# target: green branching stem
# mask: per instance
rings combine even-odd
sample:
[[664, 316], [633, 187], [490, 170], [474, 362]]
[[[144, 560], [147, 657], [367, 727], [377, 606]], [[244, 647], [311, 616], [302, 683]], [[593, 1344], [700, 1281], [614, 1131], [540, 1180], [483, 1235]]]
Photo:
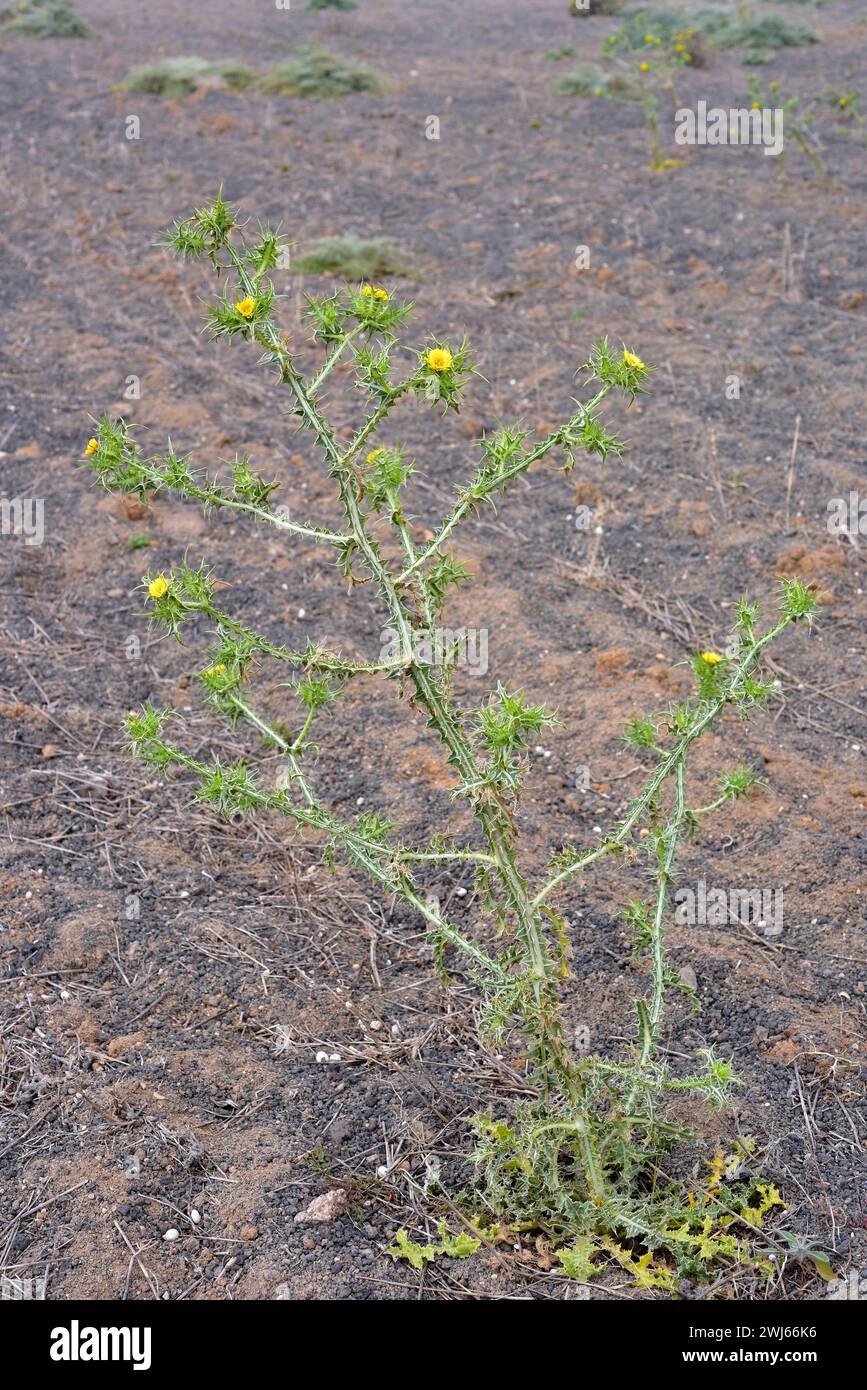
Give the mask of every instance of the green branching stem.
[[[533, 464], [541, 460], [555, 447], [561, 447], [568, 442], [567, 435], [570, 428], [579, 426], [583, 420], [593, 418], [596, 407], [602, 402], [613, 388], [607, 383], [586, 405], [581, 405], [577, 414], [568, 426], [552, 433], [535, 447], [523, 454], [517, 462], [504, 470], [500, 476], [504, 485], [525, 473]], [[423, 551], [419, 553], [397, 578], [396, 584], [401, 587], [412, 577], [414, 573], [435, 557], [456, 527], [475, 509], [477, 503], [469, 490], [458, 502], [433, 539]]]
[[566, 883], [593, 863], [613, 852], [621, 850], [628, 844], [636, 827], [644, 820], [650, 819], [652, 808], [663, 785], [683, 763], [691, 746], [716, 720], [728, 704], [737, 703], [738, 696], [743, 690], [745, 679], [756, 666], [762, 650], [778, 637], [795, 619], [787, 615], [765, 634], [751, 643], [742, 655], [730, 679], [717, 698], [698, 707], [691, 723], [668, 751], [660, 750], [660, 761], [640, 793], [634, 800], [627, 816], [601, 844], [560, 869], [534, 896], [533, 905], [538, 906]]

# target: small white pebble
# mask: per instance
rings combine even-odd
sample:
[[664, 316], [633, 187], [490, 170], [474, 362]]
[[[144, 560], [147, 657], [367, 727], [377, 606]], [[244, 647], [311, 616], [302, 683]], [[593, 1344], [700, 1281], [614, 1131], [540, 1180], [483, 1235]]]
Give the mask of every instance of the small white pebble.
[[602, 833], [602, 829], [598, 826], [594, 826], [593, 829], [593, 833], [597, 834], [601, 834]]
[[398, 1023], [393, 1023], [390, 1030], [392, 1036], [396, 1038], [400, 1036], [400, 1027]]
[[334, 1053], [329, 1056], [328, 1061], [331, 1063], [339, 1063], [343, 1060], [340, 1053]]
[[163, 1238], [165, 1241], [172, 1242], [177, 1240], [180, 1234], [178, 1230], [174, 1228], [169, 1228], [164, 1234]]
[[297, 611], [297, 615], [300, 620], [306, 617], [306, 610], [303, 608], [299, 608]]
[[60, 999], [65, 1002], [71, 998], [71, 992], [65, 989], [60, 991]]
[[317, 1063], [327, 1063], [329, 1059], [329, 1054], [326, 1052], [321, 1050], [316, 1053], [315, 1059]]
[[387, 1165], [379, 1165], [376, 1171], [377, 1175], [380, 1179], [384, 1179], [388, 1177], [389, 1170]]
[[190, 1214], [191, 1221], [195, 1224], [199, 1224], [201, 1220], [201, 1215], [199, 1211], [195, 1209], [193, 1209]]
[[456, 891], [456, 895], [459, 897], [465, 897], [467, 894], [467, 889], [463, 887], [459, 887]]

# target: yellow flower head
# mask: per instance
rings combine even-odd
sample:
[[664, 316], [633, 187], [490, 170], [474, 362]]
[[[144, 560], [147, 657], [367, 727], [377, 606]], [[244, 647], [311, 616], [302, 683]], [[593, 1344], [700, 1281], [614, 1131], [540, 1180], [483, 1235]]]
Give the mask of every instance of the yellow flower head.
[[751, 109], [756, 110], [761, 109], [759, 101], [753, 101]]
[[624, 350], [623, 357], [624, 363], [631, 368], [638, 370], [645, 370], [645, 365], [641, 358], [628, 350]]
[[441, 348], [437, 347], [428, 351], [425, 356], [425, 361], [430, 369], [435, 372], [440, 373], [447, 371], [452, 365], [454, 359], [452, 353], [446, 348]]
[[89, 456], [95, 453], [99, 446], [98, 441], [95, 437], [91, 437], [88, 442], [84, 451], [84, 456]]
[[213, 677], [219, 675], [225, 674], [226, 670], [226, 666], [222, 663], [219, 663], [207, 669], [204, 674], [208, 677]]
[[644, 73], [648, 72], [650, 67], [649, 63], [643, 61], [640, 65], [640, 71]]
[[372, 297], [374, 292], [373, 287], [367, 283], [362, 286], [361, 293], [366, 297]]
[[677, 42], [675, 45], [675, 52], [680, 53], [684, 51], [685, 45], [681, 42]]
[[377, 458], [386, 451], [382, 448], [375, 448], [366, 455], [366, 462], [370, 464], [374, 463]]
[[236, 303], [235, 307], [237, 312], [243, 317], [247, 319], [251, 319], [256, 307], [256, 302], [253, 298], [247, 297]]
[[161, 598], [167, 591], [169, 586], [167, 581], [164, 576], [160, 575], [150, 582], [148, 588], [148, 592], [151, 597], [157, 599]]
[[844, 96], [839, 99], [839, 105], [844, 108], [847, 104], [847, 98]]
[[701, 653], [702, 660], [707, 664], [712, 666], [719, 663], [724, 659], [721, 655], [713, 651], [706, 651]]
[[647, 33], [644, 37], [644, 42], [649, 44], [654, 42], [654, 35]]
[[390, 299], [388, 293], [383, 287], [379, 287], [374, 290], [374, 297], [382, 302], [386, 302]]

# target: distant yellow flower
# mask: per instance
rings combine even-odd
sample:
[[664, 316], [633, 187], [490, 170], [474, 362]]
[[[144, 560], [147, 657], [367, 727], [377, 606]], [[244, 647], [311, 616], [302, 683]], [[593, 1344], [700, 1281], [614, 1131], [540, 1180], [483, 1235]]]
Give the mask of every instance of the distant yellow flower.
[[371, 464], [386, 451], [382, 448], [375, 448], [366, 455], [366, 463]]
[[675, 43], [675, 52], [680, 53], [684, 51], [685, 45], [681, 42]]
[[99, 446], [98, 441], [95, 437], [91, 437], [88, 442], [84, 451], [84, 456], [89, 456], [95, 453]]
[[225, 674], [226, 670], [226, 666], [222, 663], [219, 663], [207, 669], [204, 674], [208, 677], [212, 677], [218, 675]]
[[650, 67], [649, 63], [643, 61], [640, 65], [640, 71], [644, 73], [648, 72]]
[[654, 42], [654, 36], [648, 33], [644, 37], [644, 42], [649, 44]]
[[160, 575], [150, 582], [148, 592], [151, 597], [157, 599], [162, 597], [167, 591], [169, 586], [167, 581], [164, 576]]
[[365, 297], [372, 297], [374, 292], [372, 286], [368, 284], [364, 284], [362, 287], [361, 292]]
[[641, 358], [628, 350], [624, 350], [623, 359], [626, 365], [638, 370], [644, 370], [645, 365]]
[[379, 287], [374, 290], [374, 297], [381, 301], [386, 302], [390, 299], [388, 293], [384, 288]]
[[701, 653], [702, 660], [707, 664], [712, 666], [717, 664], [723, 660], [723, 657], [719, 654], [713, 651], [706, 651]]
[[844, 96], [839, 99], [839, 103], [840, 107], [845, 107], [847, 104], [847, 98]]
[[759, 101], [753, 101], [751, 109], [756, 110], [761, 109]]
[[433, 371], [439, 373], [447, 371], [452, 365], [454, 359], [452, 353], [446, 348], [435, 348], [428, 351], [425, 356], [425, 360], [429, 368]]
[[235, 307], [237, 312], [246, 319], [251, 319], [256, 307], [256, 302], [253, 298], [247, 297], [236, 303]]

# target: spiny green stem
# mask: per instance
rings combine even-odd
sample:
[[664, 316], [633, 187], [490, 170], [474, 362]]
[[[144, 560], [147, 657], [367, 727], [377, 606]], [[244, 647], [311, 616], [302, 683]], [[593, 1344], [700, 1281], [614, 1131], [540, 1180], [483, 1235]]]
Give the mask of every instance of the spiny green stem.
[[194, 483], [186, 483], [183, 489], [173, 487], [151, 461], [138, 459], [138, 467], [144, 480], [149, 480], [155, 492], [164, 489], [200, 502], [204, 507], [227, 508], [265, 522], [279, 529], [323, 543], [344, 544], [349, 541], [350, 536], [292, 521], [282, 513], [276, 513], [264, 507], [227, 496], [215, 484], [206, 489]]
[[657, 767], [635, 800], [629, 813], [614, 832], [601, 844], [561, 870], [549, 880], [533, 899], [533, 906], [539, 905], [565, 882], [584, 870], [588, 865], [625, 845], [639, 821], [646, 816], [661, 787], [683, 760], [691, 745], [717, 718], [743, 683], [743, 679], [755, 665], [762, 650], [788, 626], [792, 619], [785, 617], [760, 639], [756, 639], [744, 654], [726, 692], [703, 710], [699, 709], [693, 725], [682, 734], [674, 746], [663, 754]]
[[[395, 581], [397, 586], [403, 586], [416, 571], [436, 555], [453, 530], [473, 509], [475, 502], [469, 497], [456, 506], [445, 523], [441, 526], [434, 539], [400, 574]], [[542, 458], [554, 447], [563, 443], [565, 430], [561, 429], [553, 433], [524, 455], [512, 466], [503, 470], [501, 480], [504, 485], [525, 472], [536, 462]], [[590, 416], [597, 405], [609, 394], [612, 387], [605, 385], [586, 406], [582, 406], [576, 419], [585, 419]]]
[[327, 358], [319, 372], [309, 382], [310, 393], [314, 395], [321, 384], [339, 362], [346, 349], [360, 333], [364, 331], [364, 324], [360, 324], [346, 333]]

